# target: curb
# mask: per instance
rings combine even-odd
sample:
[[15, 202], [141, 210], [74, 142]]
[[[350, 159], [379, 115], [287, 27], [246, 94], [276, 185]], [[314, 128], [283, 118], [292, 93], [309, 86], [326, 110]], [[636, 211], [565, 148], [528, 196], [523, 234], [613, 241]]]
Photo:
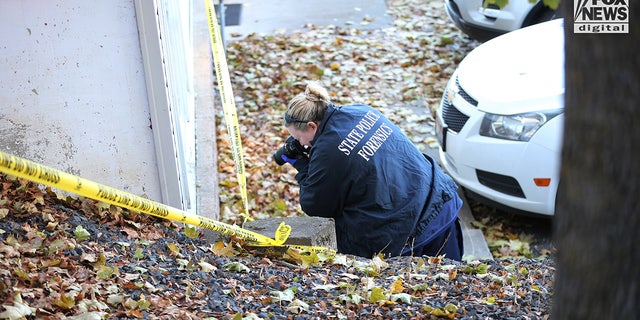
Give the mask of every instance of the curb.
[[463, 205], [458, 214], [461, 221], [461, 227], [463, 235], [463, 242], [464, 248], [463, 259], [467, 260], [468, 259], [472, 260], [477, 259], [483, 260], [486, 259], [494, 259], [489, 249], [483, 234], [481, 230], [473, 227], [472, 224], [475, 220], [472, 214], [464, 193], [460, 187], [458, 191], [459, 196], [463, 199]]

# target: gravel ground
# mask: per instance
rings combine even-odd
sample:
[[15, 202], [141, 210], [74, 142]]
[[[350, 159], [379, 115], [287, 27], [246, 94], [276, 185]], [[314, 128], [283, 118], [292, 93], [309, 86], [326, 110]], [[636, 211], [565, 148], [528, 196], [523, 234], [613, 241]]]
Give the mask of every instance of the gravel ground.
[[23, 181], [1, 178], [0, 186], [0, 266], [0, 318], [11, 318], [12, 312], [23, 310], [23, 319], [98, 319], [102, 318], [187, 319], [323, 319], [332, 318], [427, 319], [432, 318], [469, 319], [545, 319], [550, 313], [554, 267], [553, 259], [515, 259], [457, 262], [444, 258], [410, 257], [387, 259], [365, 259], [339, 254], [332, 258], [301, 253], [256, 252], [242, 247], [239, 241], [208, 243], [201, 237], [188, 237], [183, 227], [168, 221], [111, 207], [86, 199], [61, 196], [52, 192], [42, 192], [38, 186]]

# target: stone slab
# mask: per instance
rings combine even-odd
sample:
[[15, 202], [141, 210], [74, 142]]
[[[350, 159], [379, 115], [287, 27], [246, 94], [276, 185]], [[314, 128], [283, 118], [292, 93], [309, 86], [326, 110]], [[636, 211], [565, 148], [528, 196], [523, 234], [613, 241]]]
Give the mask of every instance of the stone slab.
[[278, 227], [283, 221], [292, 228], [291, 233], [285, 244], [311, 246], [318, 246], [327, 248], [337, 250], [337, 243], [335, 231], [335, 224], [332, 219], [317, 217], [301, 216], [303, 217], [272, 218], [249, 221], [244, 223], [243, 228], [249, 230], [262, 234], [268, 237], [273, 238]]

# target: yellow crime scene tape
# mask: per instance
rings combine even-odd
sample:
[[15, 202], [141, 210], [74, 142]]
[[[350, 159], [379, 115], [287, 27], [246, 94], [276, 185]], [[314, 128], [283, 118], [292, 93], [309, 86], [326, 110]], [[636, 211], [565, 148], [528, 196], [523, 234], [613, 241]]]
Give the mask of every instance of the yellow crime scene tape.
[[336, 254], [334, 250], [322, 247], [284, 244], [291, 233], [291, 227], [282, 222], [276, 230], [274, 239], [261, 234], [194, 214], [175, 208], [83, 178], [25, 159], [0, 151], [0, 171], [21, 178], [53, 187], [88, 198], [122, 207], [135, 211], [174, 221], [205, 228], [232, 236], [236, 236], [245, 240], [250, 245], [258, 247], [269, 247], [267, 246], [293, 248], [318, 253]]
[[235, 226], [227, 224], [194, 214], [147, 199], [95, 182], [76, 176], [0, 151], [0, 171], [12, 175], [96, 200], [166, 219], [206, 228], [222, 233], [244, 239], [250, 243], [262, 246], [282, 246], [291, 233], [291, 227], [282, 222], [277, 229], [273, 239], [258, 233]]
[[[208, 18], [209, 30], [212, 52], [214, 59], [215, 71], [218, 82], [218, 87], [221, 98], [227, 128], [230, 139], [242, 200], [246, 211], [245, 222], [249, 217], [249, 210], [246, 187], [246, 176], [244, 166], [244, 162], [240, 132], [234, 96], [231, 88], [232, 86], [230, 78], [229, 71], [221, 35], [212, 0], [204, 0], [206, 13]], [[330, 254], [336, 254], [335, 250], [323, 247], [313, 246], [287, 245], [285, 246], [318, 253], [322, 252]], [[259, 246], [271, 246], [265, 242], [252, 244]]]
[[234, 96], [231, 87], [231, 82], [228, 67], [224, 50], [224, 45], [221, 41], [221, 35], [214, 8], [211, 4], [211, 0], [205, 0], [205, 7], [208, 17], [209, 31], [212, 50], [214, 58], [215, 70], [216, 76], [218, 80], [218, 88], [222, 103], [227, 129], [229, 135], [241, 196], [245, 211], [245, 221], [249, 219], [249, 209], [248, 198], [246, 188], [246, 178], [240, 131]]
[[[335, 250], [324, 247], [284, 244], [291, 234], [291, 227], [282, 222], [278, 227], [273, 239], [259, 233], [248, 230], [235, 225], [227, 224], [178, 209], [77, 176], [25, 159], [0, 151], [0, 171], [18, 177], [46, 185], [75, 194], [135, 211], [178, 222], [205, 228], [232, 236], [236, 236], [245, 240], [250, 246], [265, 247], [271, 246], [293, 248], [318, 253], [336, 254]], [[221, 38], [216, 18], [209, 0], [205, 0], [209, 19], [209, 25], [220, 92], [223, 101], [224, 111], [233, 151], [242, 198], [247, 216], [249, 211], [246, 188], [246, 181], [239, 127], [233, 94], [224, 89], [231, 86], [229, 73], [221, 43], [217, 39]]]

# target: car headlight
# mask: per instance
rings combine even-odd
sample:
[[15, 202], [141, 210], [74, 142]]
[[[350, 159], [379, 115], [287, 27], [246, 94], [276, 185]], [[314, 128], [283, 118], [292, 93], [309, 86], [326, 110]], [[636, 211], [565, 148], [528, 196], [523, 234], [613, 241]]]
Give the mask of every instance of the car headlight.
[[480, 135], [490, 137], [509, 140], [520, 141], [529, 141], [539, 128], [554, 117], [561, 113], [561, 110], [553, 110], [553, 111], [525, 113], [512, 115], [501, 115], [486, 113], [480, 128]]

